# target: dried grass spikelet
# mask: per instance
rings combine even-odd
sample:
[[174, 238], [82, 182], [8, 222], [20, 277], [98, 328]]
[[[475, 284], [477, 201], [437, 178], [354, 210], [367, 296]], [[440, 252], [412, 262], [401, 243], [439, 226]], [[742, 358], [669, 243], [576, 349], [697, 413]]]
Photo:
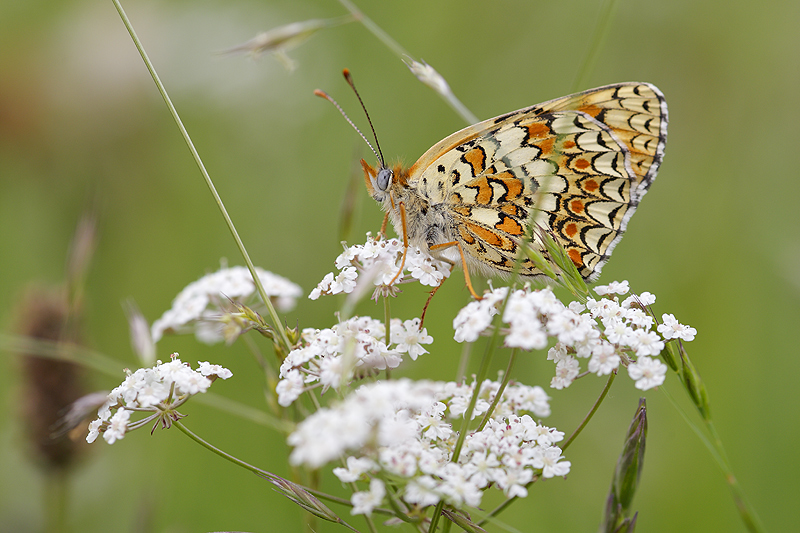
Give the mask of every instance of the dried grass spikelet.
[[[59, 471], [67, 469], [75, 460], [83, 439], [73, 440], [66, 434], [54, 432], [54, 428], [70, 404], [85, 394], [82, 384], [82, 373], [80, 367], [73, 363], [55, 358], [41, 357], [33, 352], [21, 356], [22, 382], [22, 393], [20, 406], [28, 442], [27, 448], [46, 471]], [[63, 290], [50, 290], [38, 287], [29, 289], [23, 297], [17, 314], [18, 319], [17, 332], [34, 339], [59, 343], [75, 343], [78, 337], [75, 313], [71, 313]]]

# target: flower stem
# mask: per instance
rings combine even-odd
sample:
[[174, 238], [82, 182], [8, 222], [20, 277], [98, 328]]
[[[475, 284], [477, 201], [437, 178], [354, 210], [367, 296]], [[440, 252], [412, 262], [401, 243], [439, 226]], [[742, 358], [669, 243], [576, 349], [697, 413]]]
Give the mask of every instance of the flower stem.
[[385, 333], [385, 343], [387, 347], [391, 344], [391, 314], [389, 298], [388, 296], [383, 296], [384, 306]]
[[568, 447], [588, 424], [588, 423], [597, 411], [600, 405], [606, 396], [616, 376], [616, 370], [610, 374], [607, 382], [593, 406], [581, 423], [567, 440], [562, 447], [562, 451], [566, 450]]
[[272, 326], [278, 335], [287, 354], [291, 349], [291, 344], [275, 309], [265, 291], [247, 251], [199, 155], [178, 113], [126, 14], [118, 0], [112, 0], [121, 18], [156, 85], [195, 161], [229, 229], [252, 276], [259, 294], [267, 308], [272, 322]]
[[202, 446], [223, 458], [256, 474], [262, 476], [273, 476], [268, 472], [264, 471], [241, 460], [215, 447], [191, 431], [180, 421], [176, 421], [172, 424], [180, 430], [190, 438]]
[[734, 474], [721, 440], [710, 417], [703, 417], [704, 424], [712, 439], [709, 439], [678, 404], [665, 387], [658, 388], [666, 397], [688, 425], [695, 433], [707, 449], [721, 471], [730, 490], [737, 510], [748, 531], [755, 533], [763, 532], [764, 528], [758, 516], [747, 499], [737, 479]]
[[513, 366], [515, 361], [518, 348], [513, 348], [511, 352], [506, 370], [503, 376], [503, 379], [500, 386], [497, 391], [491, 405], [484, 416], [476, 431], [482, 431], [490, 418], [501, 398], [504, 391], [508, 384]]

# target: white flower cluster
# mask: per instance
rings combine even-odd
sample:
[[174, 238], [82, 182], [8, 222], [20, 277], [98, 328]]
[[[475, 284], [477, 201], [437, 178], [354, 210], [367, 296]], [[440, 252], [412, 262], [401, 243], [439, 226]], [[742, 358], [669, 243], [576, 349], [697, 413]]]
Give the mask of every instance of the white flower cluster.
[[281, 380], [277, 386], [278, 400], [281, 405], [288, 406], [296, 400], [309, 384], [320, 383], [326, 391], [330, 387], [336, 389], [349, 384], [351, 376], [356, 372], [394, 368], [400, 364], [404, 353], [413, 360], [428, 351], [421, 345], [433, 343], [433, 339], [424, 328], [420, 330], [420, 318], [403, 321], [394, 318], [390, 324], [390, 343], [386, 344], [386, 333], [384, 323], [369, 317], [355, 317], [327, 329], [306, 329], [302, 331], [303, 346], [290, 352], [281, 365], [280, 374]]
[[[435, 287], [450, 275], [451, 265], [433, 258], [427, 253], [413, 246], [408, 247], [404, 265], [402, 259], [404, 249], [402, 241], [396, 238], [387, 240], [374, 238], [368, 233], [365, 244], [346, 247], [344, 252], [337, 257], [335, 264], [339, 274], [328, 273], [318, 285], [309, 295], [309, 299], [316, 299], [322, 295], [350, 293], [355, 289], [360, 274], [377, 288], [375, 294], [391, 294], [392, 286], [415, 279], [424, 285]], [[404, 271], [398, 275], [402, 263]]]
[[[475, 386], [449, 382], [413, 381], [405, 379], [363, 385], [334, 407], [321, 409], [303, 421], [289, 437], [288, 442], [294, 449], [290, 457], [290, 462], [316, 468], [345, 455], [347, 468], [335, 468], [334, 473], [343, 483], [370, 479], [370, 490], [356, 493], [352, 496], [353, 514], [369, 513], [384, 500], [385, 488], [380, 480], [390, 477], [398, 487], [398, 494], [406, 504], [424, 507], [443, 501], [457, 508], [479, 505], [484, 491], [492, 486], [509, 496], [527, 496], [526, 484], [537, 474], [546, 478], [567, 475], [571, 463], [562, 460], [561, 450], [555, 444], [563, 439], [563, 433], [537, 423], [527, 412], [538, 418], [550, 414], [549, 399], [542, 388], [511, 383], [504, 391], [495, 411], [484, 427], [467, 435], [458, 461], [452, 462], [453, 452], [458, 436], [451, 423], [464, 417]], [[499, 383], [487, 380], [481, 385], [480, 398], [470, 418], [475, 418], [487, 412], [499, 388]]]
[[[228, 369], [201, 361], [197, 370], [192, 370], [188, 364], [181, 361], [176, 354], [172, 354], [170, 362], [164, 363], [160, 361], [152, 368], [141, 368], [132, 373], [117, 387], [110, 392], [106, 401], [98, 411], [98, 418], [90, 423], [87, 442], [94, 442], [101, 432], [109, 445], [123, 438], [126, 432], [140, 427], [154, 420], [168, 427], [172, 420], [176, 420], [182, 416], [174, 410], [195, 394], [204, 393], [217, 378], [227, 379], [233, 375]], [[146, 418], [130, 424], [130, 418], [134, 411], [153, 412]]]
[[[174, 300], [171, 308], [152, 324], [151, 333], [154, 342], [158, 342], [166, 331], [178, 331], [190, 324], [195, 326], [195, 333], [200, 341], [210, 344], [222, 341], [224, 337], [222, 332], [223, 324], [219, 317], [228, 313], [225, 303], [228, 298], [247, 298], [255, 293], [255, 285], [249, 270], [241, 265], [223, 269], [205, 276], [185, 287]], [[278, 310], [286, 312], [294, 308], [296, 301], [302, 294], [302, 288], [283, 277], [256, 267], [256, 271], [267, 295], [272, 301]]]
[[[510, 293], [502, 320], [506, 346], [527, 349], [542, 349], [547, 347], [550, 338], [555, 338], [557, 344], [549, 350], [548, 358], [556, 362], [556, 375], [551, 382], [552, 387], [559, 389], [569, 386], [580, 372], [579, 358], [589, 359], [588, 370], [599, 375], [606, 375], [617, 369], [621, 361], [627, 363], [629, 375], [635, 380], [637, 389], [647, 390], [663, 383], [667, 368], [665, 364], [651, 357], [659, 355], [665, 346], [664, 340], [677, 339], [691, 342], [696, 334], [696, 329], [681, 324], [671, 315], [663, 315], [661, 324], [653, 331], [654, 319], [645, 309], [655, 301], [655, 296], [646, 292], [639, 295], [632, 295], [620, 302], [618, 296], [629, 293], [628, 281], [624, 281], [594, 288], [598, 295], [610, 295], [599, 300], [589, 299], [585, 305], [573, 302], [566, 306], [558, 300], [550, 289], [532, 290], [528, 288]], [[489, 329], [494, 315], [498, 314], [502, 303], [508, 293], [508, 288], [498, 288], [485, 295], [482, 300], [469, 303], [454, 319], [455, 340], [459, 342], [472, 342]]]

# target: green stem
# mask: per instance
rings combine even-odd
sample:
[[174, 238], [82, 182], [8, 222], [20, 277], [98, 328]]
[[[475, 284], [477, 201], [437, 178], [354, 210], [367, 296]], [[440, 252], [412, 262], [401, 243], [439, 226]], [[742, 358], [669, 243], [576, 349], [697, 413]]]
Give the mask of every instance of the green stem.
[[518, 349], [519, 348], [512, 348], [507, 367], [500, 386], [497, 391], [491, 405], [484, 416], [476, 431], [480, 432], [484, 428], [491, 416], [500, 400], [505, 389], [510, 379], [511, 371], [513, 367]]
[[357, 6], [348, 0], [339, 0], [340, 3], [354, 16], [356, 20], [360, 22], [384, 44], [397, 55], [401, 57], [410, 55], [406, 50], [373, 21], [361, 12]]
[[597, 411], [600, 405], [606, 396], [616, 376], [616, 370], [610, 374], [606, 384], [596, 401], [581, 423], [567, 440], [561, 448], [562, 451], [566, 450], [569, 446], [582, 431]]
[[764, 527], [755, 511], [750, 504], [734, 474], [721, 440], [712, 421], [708, 418], [703, 418], [706, 428], [711, 436], [711, 441], [707, 438], [696, 424], [692, 421], [688, 415], [678, 404], [664, 386], [658, 388], [663, 393], [687, 424], [695, 433], [707, 449], [722, 473], [731, 493], [738, 512], [748, 531], [755, 533], [764, 532]]
[[215, 447], [191, 431], [180, 421], [174, 421], [172, 426], [175, 426], [190, 438], [202, 446], [214, 453], [227, 460], [260, 476], [277, 479], [277, 477], [270, 473], [247, 463]]
[[70, 493], [69, 488], [69, 474], [67, 470], [57, 468], [47, 473], [45, 477], [45, 500], [46, 504], [45, 515], [45, 531], [52, 532], [67, 531], [69, 500]]
[[[190, 438], [202, 446], [221, 457], [273, 483], [285, 495], [289, 494], [291, 499], [316, 515], [345, 526], [353, 531], [357, 531], [333, 514], [324, 516], [309, 509], [308, 504], [304, 504], [298, 501], [296, 497], [291, 496], [291, 487], [294, 487], [296, 496], [297, 491], [304, 491], [318, 499], [322, 499], [352, 507], [352, 503], [348, 500], [329, 495], [310, 488], [291, 483], [286, 480], [267, 471], [262, 470], [231, 455], [215, 447], [191, 431], [181, 421], [174, 421], [172, 426], [176, 427]], [[393, 512], [374, 508], [373, 512], [394, 516]]]
[[460, 357], [456, 375], [456, 381], [460, 382], [466, 379], [466, 371], [468, 367], [469, 362], [473, 343], [464, 343], [463, 345], [462, 352]]
[[389, 298], [388, 296], [383, 296], [384, 304], [384, 309], [385, 331], [385, 343], [387, 347], [391, 344], [391, 314]]
[[480, 393], [481, 385], [488, 373], [492, 356], [496, 348], [496, 343], [499, 337], [499, 326], [496, 326], [492, 336], [487, 344], [481, 364], [475, 380], [475, 387], [468, 406], [464, 414], [457, 441], [454, 447], [451, 462], [457, 462], [465, 440], [469, 423]]
[[145, 64], [187, 145], [233, 237], [252, 276], [258, 291], [268, 310], [274, 330], [279, 334], [287, 354], [291, 349], [291, 344], [275, 309], [265, 291], [247, 251], [202, 161], [167, 92], [126, 14], [118, 0], [112, 0], [121, 18]]
[[740, 516], [748, 530], [754, 533], [759, 533], [764, 531], [764, 527], [754, 509], [750, 504], [733, 472], [732, 468], [729, 462], [721, 440], [712, 421], [710, 419], [706, 421], [706, 426], [712, 437], [712, 443], [716, 449], [722, 461], [720, 465]]

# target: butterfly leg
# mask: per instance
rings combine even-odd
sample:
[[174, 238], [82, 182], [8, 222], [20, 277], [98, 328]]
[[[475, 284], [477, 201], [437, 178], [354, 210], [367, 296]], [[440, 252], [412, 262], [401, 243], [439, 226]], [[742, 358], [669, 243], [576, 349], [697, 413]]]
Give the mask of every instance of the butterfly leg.
[[383, 220], [379, 234], [380, 239], [381, 238], [386, 238], [386, 230], [389, 218], [389, 213], [387, 212], [384, 217]]
[[[432, 299], [435, 294], [441, 287], [444, 283], [447, 278], [445, 276], [440, 282], [431, 292], [430, 290], [429, 296], [423, 308], [420, 319], [419, 330], [422, 330], [427, 309]], [[455, 265], [451, 264], [451, 273], [454, 266]]]
[[465, 279], [467, 287], [473, 297], [477, 300], [483, 299], [475, 291], [472, 285], [463, 249], [458, 241], [450, 241], [452, 242], [443, 243], [430, 246], [430, 251], [441, 250], [453, 246], [457, 247], [460, 255]]

